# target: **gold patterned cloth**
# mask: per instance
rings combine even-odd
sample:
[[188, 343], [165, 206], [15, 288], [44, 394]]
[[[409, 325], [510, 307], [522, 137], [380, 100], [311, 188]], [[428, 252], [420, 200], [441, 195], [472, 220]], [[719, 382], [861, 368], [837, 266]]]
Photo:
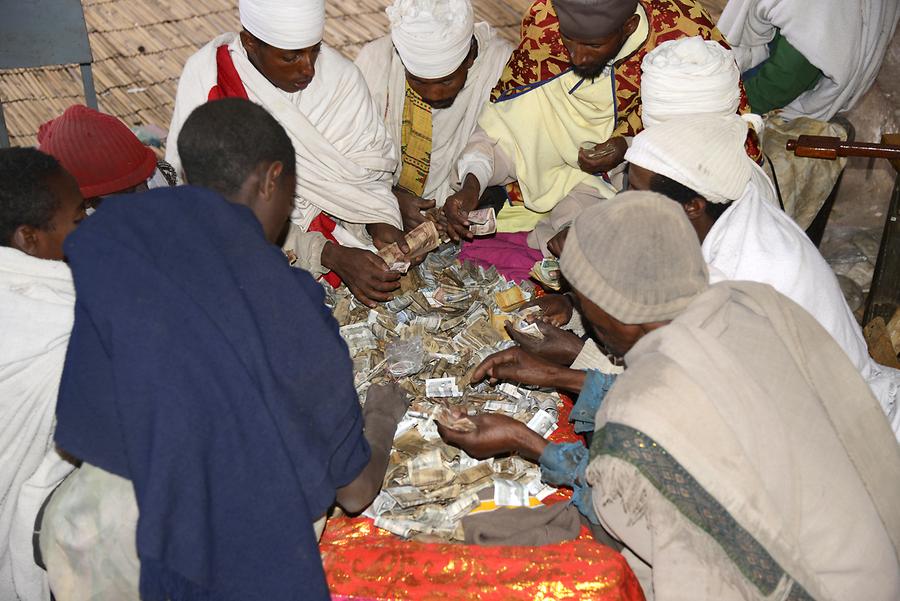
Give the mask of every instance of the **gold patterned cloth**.
[[430, 167], [430, 159], [432, 147], [432, 108], [406, 83], [405, 100], [401, 128], [402, 167], [398, 185], [409, 192], [421, 197], [423, 194]]

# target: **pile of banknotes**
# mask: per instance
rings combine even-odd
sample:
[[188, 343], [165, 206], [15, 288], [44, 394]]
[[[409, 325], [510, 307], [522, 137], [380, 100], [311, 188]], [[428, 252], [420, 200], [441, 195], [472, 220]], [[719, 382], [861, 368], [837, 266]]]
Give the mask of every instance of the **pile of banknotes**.
[[471, 513], [506, 506], [534, 506], [556, 490], [541, 483], [538, 467], [518, 457], [478, 460], [443, 442], [438, 433], [437, 425], [464, 432], [476, 429], [471, 417], [483, 413], [501, 413], [521, 421], [546, 438], [556, 429], [560, 399], [554, 390], [471, 381], [475, 367], [490, 355], [514, 345], [504, 328], [507, 322], [525, 335], [542, 336], [533, 320], [540, 315], [539, 307], [525, 306], [535, 293], [532, 284], [509, 282], [494, 270], [457, 261], [459, 246], [444, 244], [407, 272], [394, 299], [371, 309], [356, 301], [345, 288], [327, 290], [326, 301], [338, 323], [353, 360], [355, 383], [361, 401], [372, 384], [395, 381], [412, 397], [411, 405], [398, 427], [382, 491], [365, 513], [381, 528], [406, 538], [451, 541], [463, 539], [462, 518]]

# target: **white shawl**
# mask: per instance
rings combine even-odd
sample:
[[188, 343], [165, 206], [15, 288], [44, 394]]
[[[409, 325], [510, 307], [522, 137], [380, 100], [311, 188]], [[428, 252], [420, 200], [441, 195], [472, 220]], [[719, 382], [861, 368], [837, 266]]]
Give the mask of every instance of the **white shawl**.
[[785, 107], [783, 115], [788, 119], [804, 116], [827, 121], [839, 112], [849, 110], [869, 88], [876, 78], [900, 16], [900, 2], [894, 0], [738, 0], [729, 0], [717, 25], [731, 45], [740, 68], [745, 71], [768, 59], [768, 43], [774, 38], [777, 28], [788, 42], [823, 72], [824, 76], [814, 88], [805, 92]]
[[216, 38], [201, 49], [187, 61], [179, 83], [175, 108], [167, 141], [167, 160], [181, 173], [181, 166], [177, 149], [177, 139], [184, 122], [192, 110], [207, 101], [209, 91], [217, 82], [216, 53], [218, 47], [225, 43], [250, 99], [266, 108], [284, 127], [291, 139], [297, 156], [297, 188], [292, 221], [305, 230], [320, 211], [350, 223], [388, 223], [402, 229], [402, 223], [397, 202], [391, 191], [391, 176], [397, 165], [396, 153], [358, 69], [336, 51], [323, 44], [316, 65], [316, 76], [304, 91], [289, 94], [273, 86], [250, 62], [237, 33], [226, 33]]
[[[423, 197], [437, 200], [437, 206], [442, 206], [447, 197], [459, 188], [458, 160], [476, 127], [480, 114], [500, 76], [512, 50], [512, 45], [500, 38], [486, 22], [475, 24], [475, 36], [478, 43], [478, 56], [470, 70], [465, 85], [451, 107], [433, 111], [432, 151], [429, 172]], [[390, 35], [364, 45], [355, 62], [362, 72], [374, 100], [398, 151], [401, 147], [401, 130], [405, 93], [405, 68], [392, 43]], [[394, 184], [399, 180], [400, 167], [394, 171]]]
[[19, 593], [23, 599], [48, 598], [45, 573], [34, 565], [31, 552], [31, 533], [36, 515], [44, 498], [40, 491], [35, 495], [20, 497], [20, 491], [46, 459], [52, 464], [54, 482], [45, 479], [43, 493], [48, 492], [72, 467], [59, 469], [63, 462], [56, 454], [53, 439], [56, 399], [68, 342], [73, 322], [75, 293], [70, 271], [66, 263], [34, 258], [9, 247], [0, 247], [0, 356], [0, 599], [16, 599]]
[[751, 179], [743, 196], [732, 204], [713, 225], [702, 245], [703, 255], [709, 265], [711, 283], [727, 280], [743, 280], [767, 283], [808, 311], [833, 337], [869, 385], [888, 416], [896, 435], [900, 422], [897, 417], [896, 398], [900, 380], [900, 372], [879, 365], [871, 359], [860, 328], [847, 304], [835, 275], [818, 250], [795, 222], [775, 205], [775, 190], [767, 175], [756, 165], [749, 161], [753, 167]]

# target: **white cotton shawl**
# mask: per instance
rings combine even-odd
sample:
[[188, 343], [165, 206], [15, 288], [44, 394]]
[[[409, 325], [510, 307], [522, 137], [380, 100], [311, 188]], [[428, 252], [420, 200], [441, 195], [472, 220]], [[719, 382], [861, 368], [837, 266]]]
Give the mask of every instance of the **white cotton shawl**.
[[749, 0], [729, 0], [717, 25], [732, 47], [741, 71], [745, 71], [764, 61], [769, 55], [768, 45], [778, 29], [788, 42], [824, 73], [824, 77], [810, 90], [806, 91], [784, 108], [783, 116], [788, 119], [804, 116], [827, 121], [837, 113], [851, 109], [875, 80], [900, 16], [900, 2], [895, 0]]
[[[0, 355], [0, 599], [49, 599], [45, 573], [34, 565], [31, 552], [31, 531], [43, 497], [69, 471], [55, 452], [53, 440], [56, 401], [67, 345], [73, 323], [75, 293], [70, 271], [66, 263], [34, 258], [9, 247], [0, 247]], [[34, 495], [20, 497], [21, 488], [47, 459], [51, 464], [45, 468], [53, 472], [51, 480], [44, 478], [44, 487]]]
[[448, 76], [458, 68], [469, 53], [474, 25], [474, 15], [470, 0], [397, 0], [385, 10], [392, 24], [390, 34], [394, 44], [407, 69], [415, 76], [426, 79], [436, 79]]
[[736, 113], [740, 102], [740, 74], [732, 52], [715, 41], [707, 41], [700, 37], [694, 36], [664, 42], [649, 52], [642, 61], [641, 95], [642, 107], [642, 120], [645, 127], [650, 127], [661, 122], [684, 115], [705, 114], [731, 115]]
[[[487, 23], [482, 22], [475, 25], [474, 34], [478, 43], [478, 56], [470, 70], [464, 87], [450, 108], [434, 110], [433, 118], [432, 149], [430, 167], [423, 197], [437, 200], [437, 206], [442, 206], [447, 197], [459, 186], [458, 160], [476, 127], [479, 116], [512, 51], [511, 45], [500, 37]], [[390, 36], [386, 36], [365, 45], [355, 61], [362, 72], [370, 91], [397, 149], [401, 149], [401, 129], [406, 85], [404, 65], [395, 51]], [[394, 172], [394, 184], [399, 180], [400, 168]]]
[[323, 44], [316, 66], [316, 75], [308, 87], [301, 92], [287, 93], [273, 86], [250, 62], [236, 33], [226, 33], [211, 41], [187, 61], [179, 83], [175, 109], [167, 141], [166, 160], [182, 174], [177, 148], [177, 137], [184, 122], [192, 110], [207, 101], [209, 90], [217, 83], [216, 52], [219, 46], [228, 45], [232, 59], [250, 98], [267, 109], [286, 130], [294, 146], [297, 159], [297, 186], [292, 221], [305, 231], [320, 211], [340, 220], [355, 224], [386, 223], [403, 228], [396, 199], [391, 191], [391, 176], [397, 165], [396, 151], [358, 69], [333, 49]]
[[898, 423], [896, 405], [897, 389], [900, 385], [900, 372], [879, 365], [870, 357], [862, 332], [845, 300], [833, 271], [802, 229], [775, 204], [776, 194], [773, 184], [763, 170], [751, 162], [752, 175], [743, 194], [717, 220], [704, 239], [701, 249], [710, 269], [710, 283], [726, 280], [742, 280], [766, 283], [804, 308], [836, 341], [865, 380], [888, 416], [893, 432], [898, 436]]
[[307, 48], [315, 45], [321, 41], [324, 33], [325, 17], [325, 0], [239, 0], [239, 12], [241, 23], [246, 30], [262, 41], [277, 48], [292, 50]]

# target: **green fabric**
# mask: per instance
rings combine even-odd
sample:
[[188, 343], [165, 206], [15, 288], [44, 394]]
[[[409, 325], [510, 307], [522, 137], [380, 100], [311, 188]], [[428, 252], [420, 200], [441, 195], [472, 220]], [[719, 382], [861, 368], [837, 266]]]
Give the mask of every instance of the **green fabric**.
[[745, 74], [744, 84], [749, 102], [754, 113], [761, 114], [786, 106], [800, 95], [814, 86], [822, 75], [821, 71], [811, 63], [778, 32], [770, 45], [770, 57], [756, 69], [750, 71]]

